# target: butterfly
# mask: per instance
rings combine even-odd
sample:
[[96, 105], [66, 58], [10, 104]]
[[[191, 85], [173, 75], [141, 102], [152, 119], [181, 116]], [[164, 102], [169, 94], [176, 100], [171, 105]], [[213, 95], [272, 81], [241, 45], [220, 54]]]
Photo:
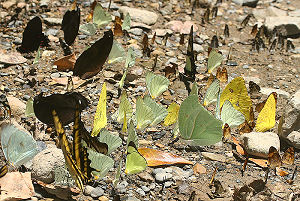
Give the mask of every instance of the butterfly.
[[191, 79], [193, 81], [195, 80], [196, 68], [195, 62], [195, 58], [193, 46], [193, 27], [192, 25], [190, 31], [189, 35], [187, 51], [186, 60], [186, 64], [184, 70], [185, 75]]
[[224, 34], [225, 38], [229, 38], [230, 34], [229, 31], [229, 27], [226, 23], [224, 30]]
[[222, 54], [218, 53], [215, 49], [212, 49], [209, 54], [207, 66], [208, 73], [210, 73], [217, 67], [221, 64], [224, 58], [223, 58]]
[[3, 93], [0, 97], [0, 121], [3, 121], [5, 119], [10, 119], [11, 117], [11, 109], [6, 96]]
[[228, 80], [228, 75], [226, 67], [222, 67], [224, 68], [218, 68], [217, 71], [216, 75], [217, 79], [218, 79], [222, 82], [226, 83]]
[[222, 106], [226, 100], [229, 100], [235, 109], [239, 111], [244, 115], [245, 119], [249, 122], [250, 118], [250, 111], [252, 106], [252, 102], [248, 94], [244, 79], [242, 77], [238, 77], [234, 79], [225, 87], [225, 88], [222, 93], [220, 99], [220, 107], [222, 107]]
[[250, 94], [259, 93], [260, 91], [260, 86], [253, 81], [249, 81], [249, 92]]
[[79, 107], [80, 111], [81, 111], [87, 107], [89, 103], [87, 99], [82, 95], [80, 93], [74, 92], [68, 92], [64, 94], [53, 94], [49, 96], [43, 96], [43, 93], [41, 93], [35, 97], [34, 96], [33, 105], [34, 113], [39, 120], [48, 125], [54, 125], [53, 119], [51, 113], [52, 115], [52, 110], [54, 109], [58, 115], [62, 124], [66, 125], [74, 121], [75, 112], [76, 108], [76, 104], [79, 103]]
[[101, 71], [106, 60], [109, 55], [112, 48], [113, 42], [113, 34], [112, 30], [108, 30], [110, 31], [105, 32], [103, 37], [94, 43], [92, 46], [82, 53], [76, 61], [73, 71], [73, 75], [78, 76], [82, 79], [85, 79], [93, 77]]
[[224, 125], [227, 124], [232, 128], [240, 125], [245, 121], [245, 118], [241, 112], [235, 109], [232, 105], [230, 101], [226, 100], [223, 105], [222, 107], [221, 114], [221, 119]]
[[217, 100], [217, 96], [220, 90], [220, 81], [217, 79], [215, 79], [210, 85], [207, 90], [203, 100], [203, 104], [204, 106], [208, 106], [209, 105]]
[[166, 77], [159, 75], [157, 75], [149, 71], [149, 72], [146, 73], [146, 85], [149, 92], [152, 98], [154, 99], [161, 95], [164, 91], [166, 91], [170, 83], [170, 82]]
[[8, 167], [6, 164], [4, 165], [0, 168], [0, 178], [6, 175], [8, 171]]
[[262, 109], [259, 114], [257, 118], [255, 129], [258, 132], [264, 132], [274, 127], [275, 125], [276, 106], [277, 93], [271, 93], [268, 98]]
[[69, 10], [64, 14], [61, 29], [63, 30], [64, 34], [64, 38], [65, 42], [69, 45], [72, 45], [74, 42], [78, 34], [80, 22], [80, 9], [77, 5], [76, 10]]
[[108, 63], [111, 64], [116, 62], [120, 62], [125, 59], [126, 55], [125, 51], [121, 44], [116, 41], [115, 39], [113, 42], [113, 43], [111, 51], [108, 57]]
[[182, 102], [179, 111], [178, 117], [179, 129], [181, 137], [189, 142], [193, 145], [197, 145], [201, 146], [206, 145], [210, 145], [215, 143], [221, 141], [222, 137], [222, 122], [216, 118], [199, 103], [197, 95], [190, 95]]
[[170, 106], [169, 104], [168, 110], [167, 108], [168, 114], [165, 118], [164, 121], [164, 125], [167, 126], [168, 126], [177, 122], [178, 118], [178, 114], [180, 106], [174, 102], [173, 103], [172, 102]]
[[25, 163], [31, 160], [38, 152], [37, 144], [36, 142], [31, 135], [19, 129], [13, 125], [11, 124], [3, 123], [1, 126], [1, 132], [0, 130], [1, 139], [1, 143], [3, 152], [6, 159], [11, 165], [15, 167], [19, 167]]
[[294, 148], [293, 147], [289, 147], [284, 153], [282, 157], [282, 159], [280, 156], [276, 148], [272, 146], [269, 148], [268, 159], [268, 163], [270, 168], [280, 167], [282, 164], [283, 163], [290, 165], [294, 164], [294, 160], [295, 156]]
[[42, 33], [42, 24], [41, 19], [37, 16], [35, 17], [29, 21], [23, 33], [22, 43], [20, 47], [17, 50], [21, 52], [22, 53], [26, 53], [36, 51], [40, 46], [40, 45], [44, 46], [48, 46], [49, 39]]

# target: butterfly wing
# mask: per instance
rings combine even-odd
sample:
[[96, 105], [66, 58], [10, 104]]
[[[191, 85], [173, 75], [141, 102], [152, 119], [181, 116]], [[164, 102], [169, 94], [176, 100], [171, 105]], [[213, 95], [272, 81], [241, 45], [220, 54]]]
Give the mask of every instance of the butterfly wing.
[[68, 10], [63, 17], [62, 25], [61, 29], [63, 30], [64, 34], [64, 38], [65, 42], [69, 45], [72, 45], [74, 42], [78, 34], [80, 22], [80, 9], [78, 6], [76, 10]]
[[268, 98], [263, 108], [259, 114], [258, 116], [256, 125], [255, 130], [258, 132], [264, 132], [274, 127], [275, 123], [276, 107], [276, 101], [273, 93]]

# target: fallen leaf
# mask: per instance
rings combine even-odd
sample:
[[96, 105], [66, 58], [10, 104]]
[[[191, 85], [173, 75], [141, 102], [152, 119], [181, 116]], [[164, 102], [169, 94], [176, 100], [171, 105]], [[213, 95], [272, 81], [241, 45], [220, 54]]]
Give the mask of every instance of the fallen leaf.
[[278, 176], [282, 176], [283, 177], [289, 174], [289, 173], [283, 170], [278, 167], [276, 167], [276, 173]]
[[206, 172], [206, 168], [202, 165], [198, 163], [196, 163], [193, 168], [194, 174], [205, 174]]
[[27, 60], [27, 59], [23, 57], [20, 53], [16, 52], [13, 52], [7, 53], [4, 51], [0, 51], [0, 63], [4, 63], [13, 65], [16, 64], [21, 64], [26, 62]]
[[141, 155], [145, 158], [148, 164], [148, 166], [159, 166], [164, 165], [183, 164], [188, 164], [192, 165], [193, 163], [177, 155], [149, 148], [139, 148], [138, 150]]
[[55, 65], [56, 65], [59, 72], [60, 71], [73, 70], [74, 68], [74, 66], [76, 61], [76, 57], [74, 53], [70, 55], [68, 55], [57, 60], [52, 64]]
[[249, 162], [250, 161], [261, 167], [267, 167], [268, 165], [267, 166], [268, 162], [268, 161], [264, 159], [261, 159], [249, 158]]
[[0, 178], [0, 182], [1, 190], [0, 200], [11, 200], [28, 199], [35, 195], [35, 194], [31, 179], [31, 173], [29, 172], [22, 173], [18, 172], [10, 172], [12, 173], [7, 173], [4, 177]]

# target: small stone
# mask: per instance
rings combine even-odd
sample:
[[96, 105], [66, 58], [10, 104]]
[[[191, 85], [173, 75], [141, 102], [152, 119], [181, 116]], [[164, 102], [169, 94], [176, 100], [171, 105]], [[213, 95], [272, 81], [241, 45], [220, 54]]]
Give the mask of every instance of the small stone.
[[143, 30], [139, 28], [130, 28], [132, 29], [128, 30], [128, 32], [135, 35], [140, 36], [143, 34]]
[[300, 17], [281, 16], [277, 17], [266, 17], [265, 22], [266, 27], [270, 30], [272, 30], [276, 27], [280, 27], [283, 31], [282, 32], [283, 36], [292, 37], [297, 35], [300, 34]]
[[45, 50], [44, 52], [43, 50], [42, 57], [44, 59], [48, 58], [56, 53], [55, 52], [55, 51]]
[[143, 186], [141, 187], [144, 192], [146, 193], [150, 191], [150, 188], [146, 187], [147, 186]]
[[241, 142], [243, 143], [245, 150], [248, 154], [260, 157], [266, 158], [268, 157], [269, 149], [272, 146], [276, 148], [278, 150], [280, 150], [280, 142], [279, 137], [276, 133], [270, 132], [252, 132], [250, 133], [246, 133], [241, 136]]
[[246, 64], [242, 66], [244, 69], [249, 69], [249, 65]]
[[190, 191], [191, 189], [188, 183], [185, 182], [183, 183], [178, 186], [178, 191], [177, 189], [178, 193], [179, 194], [190, 194]]
[[300, 132], [296, 131], [291, 132], [287, 137], [286, 137], [289, 143], [293, 146], [298, 149], [300, 149]]
[[109, 201], [109, 197], [108, 199], [106, 196], [102, 196], [97, 199], [100, 201]]
[[100, 187], [97, 187], [92, 190], [90, 195], [92, 195], [90, 196], [94, 198], [102, 196], [104, 194], [104, 190]]
[[95, 188], [89, 185], [86, 185], [84, 189], [84, 194], [87, 195], [91, 195], [91, 193], [94, 189]]
[[155, 189], [155, 183], [151, 183], [149, 186], [149, 187], [151, 190]]
[[144, 23], [148, 25], [152, 25], [155, 24], [158, 18], [158, 15], [156, 13], [149, 11], [141, 9], [126, 7], [128, 6], [122, 6], [121, 8], [120, 6], [119, 12], [125, 14], [130, 13], [131, 19], [134, 21]]
[[46, 7], [47, 8], [50, 2], [50, 0], [41, 0], [40, 3], [40, 7]]
[[154, 31], [156, 34], [156, 36], [162, 37], [166, 35], [167, 33], [171, 34], [173, 31], [169, 29], [155, 29]]
[[143, 181], [148, 182], [153, 182], [154, 180], [155, 179], [151, 176], [152, 175], [146, 172], [142, 172], [138, 174], [139, 178]]
[[172, 174], [170, 173], [162, 172], [164, 173], [159, 173], [155, 175], [155, 178], [157, 182], [164, 182], [171, 179], [172, 178]]
[[124, 199], [120, 199], [122, 200], [127, 201], [139, 201], [141, 200], [137, 198], [132, 196], [130, 196]]
[[137, 188], [136, 191], [138, 193], [142, 196], [145, 196], [146, 195], [144, 191], [140, 188]]
[[58, 30], [56, 29], [49, 29], [45, 34], [46, 36], [53, 35], [51, 36], [56, 36], [58, 32]]
[[164, 183], [164, 187], [167, 188], [172, 187], [170, 186], [174, 183], [172, 181], [168, 181]]
[[203, 46], [195, 43], [193, 45], [194, 51], [197, 51], [195, 52], [200, 53], [204, 52], [204, 50]]
[[222, 155], [208, 152], [201, 152], [202, 156], [207, 159], [209, 160], [222, 162], [226, 162], [226, 157]]
[[279, 96], [281, 96], [285, 98], [289, 98], [290, 96], [291, 95], [287, 92], [280, 89], [276, 89], [270, 88], [261, 87], [261, 91], [260, 92], [265, 95], [269, 96], [272, 92], [276, 92]]
[[62, 19], [60, 18], [44, 18], [45, 23], [48, 23], [50, 25], [61, 25], [62, 23]]
[[26, 105], [26, 104], [22, 102], [22, 101], [15, 97], [9, 96], [8, 95], [7, 99], [11, 109], [11, 113], [14, 117], [19, 119], [20, 118], [25, 115]]
[[17, 1], [15, 0], [8, 0], [10, 1], [6, 1], [2, 3], [2, 7], [5, 9], [8, 9], [17, 3]]
[[126, 192], [126, 188], [128, 185], [127, 181], [122, 181], [121, 183], [117, 184], [117, 187], [116, 187], [120, 193], [125, 193]]
[[298, 110], [300, 110], [300, 90], [298, 90], [292, 97], [291, 101], [291, 105]]
[[202, 165], [198, 163], [197, 162], [193, 168], [194, 174], [205, 174], [206, 172], [206, 168]]
[[59, 166], [59, 167], [63, 167], [65, 163], [64, 156], [61, 149], [59, 149], [55, 147], [51, 147], [46, 149], [39, 153], [35, 156], [32, 162], [32, 177], [40, 181], [47, 183], [52, 183], [54, 180], [54, 176], [55, 168]]

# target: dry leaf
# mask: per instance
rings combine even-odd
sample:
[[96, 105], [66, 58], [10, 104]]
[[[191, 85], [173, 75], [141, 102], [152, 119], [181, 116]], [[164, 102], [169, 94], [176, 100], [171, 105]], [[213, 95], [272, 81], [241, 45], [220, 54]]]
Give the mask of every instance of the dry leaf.
[[76, 61], [76, 57], [74, 53], [70, 55], [68, 55], [57, 60], [52, 64], [55, 65], [56, 65], [59, 72], [60, 71], [73, 70], [74, 68], [74, 66]]
[[284, 153], [282, 157], [282, 163], [288, 164], [289, 165], [293, 165], [294, 163], [295, 156], [295, 152], [293, 147], [289, 147]]
[[4, 177], [0, 178], [0, 182], [1, 190], [0, 200], [11, 200], [24, 199], [28, 199], [35, 195], [35, 194], [31, 179], [31, 173], [29, 172], [22, 173], [18, 172], [10, 172], [12, 173], [7, 173]]
[[250, 161], [261, 167], [266, 168], [264, 167], [268, 167], [267, 163], [268, 165], [268, 161], [264, 159], [249, 158], [249, 162]]
[[198, 163], [196, 163], [193, 168], [194, 174], [205, 174], [206, 172], [206, 168], [202, 165]]
[[139, 148], [138, 150], [141, 155], [147, 160], [148, 166], [159, 166], [164, 165], [183, 164], [193, 164], [192, 162], [180, 157], [180, 156], [173, 154], [149, 148]]

